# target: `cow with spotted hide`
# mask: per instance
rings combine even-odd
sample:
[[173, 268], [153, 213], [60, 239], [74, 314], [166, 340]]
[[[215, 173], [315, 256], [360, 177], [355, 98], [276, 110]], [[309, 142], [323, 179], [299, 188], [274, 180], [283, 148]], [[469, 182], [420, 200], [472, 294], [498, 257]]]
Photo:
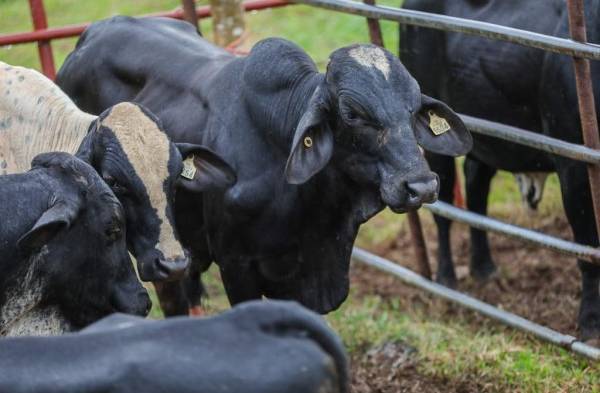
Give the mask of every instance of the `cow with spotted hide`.
[[[57, 82], [83, 110], [96, 114], [123, 100], [134, 100], [156, 112], [172, 140], [207, 145], [233, 165], [239, 179], [231, 189], [210, 191], [200, 197], [183, 192], [176, 201], [176, 224], [192, 254], [193, 275], [198, 274], [214, 260], [218, 265], [231, 304], [263, 296], [296, 300], [315, 311], [326, 313], [339, 307], [349, 292], [348, 272], [351, 251], [359, 226], [387, 205], [400, 214], [437, 199], [438, 179], [430, 170], [418, 146], [443, 154], [459, 155], [469, 151], [472, 138], [458, 117], [447, 105], [421, 94], [419, 86], [394, 55], [373, 45], [352, 45], [332, 52], [326, 73], [320, 73], [311, 58], [297, 45], [282, 39], [270, 38], [257, 43], [247, 57], [236, 57], [204, 40], [188, 23], [161, 18], [138, 19], [118, 16], [89, 26], [57, 75]], [[172, 313], [184, 313], [188, 305], [186, 294], [194, 305], [199, 301], [197, 287], [190, 281], [187, 288], [171, 286], [177, 301]], [[429, 127], [429, 112], [445, 120], [444, 132], [437, 137]]]
[[145, 317], [151, 304], [147, 293], [137, 278], [125, 242], [125, 226], [123, 208], [111, 190], [89, 165], [67, 153], [46, 153], [37, 156], [32, 163], [32, 169], [25, 173], [0, 176], [0, 282], [0, 336], [37, 335], [51, 335], [79, 329], [114, 312], [129, 313]]
[[[46, 151], [62, 151], [75, 154], [93, 166], [117, 196], [124, 207], [127, 226], [127, 246], [136, 259], [141, 279], [145, 281], [171, 280], [181, 276], [190, 263], [178, 237], [173, 221], [173, 202], [177, 187], [192, 193], [229, 186], [236, 179], [228, 165], [211, 151], [199, 145], [171, 143], [164, 132], [159, 120], [141, 105], [125, 102], [112, 105], [97, 116], [83, 112], [51, 81], [35, 70], [0, 63], [0, 174], [9, 174], [25, 170], [35, 155]], [[180, 177], [185, 160], [195, 173], [190, 179]]]

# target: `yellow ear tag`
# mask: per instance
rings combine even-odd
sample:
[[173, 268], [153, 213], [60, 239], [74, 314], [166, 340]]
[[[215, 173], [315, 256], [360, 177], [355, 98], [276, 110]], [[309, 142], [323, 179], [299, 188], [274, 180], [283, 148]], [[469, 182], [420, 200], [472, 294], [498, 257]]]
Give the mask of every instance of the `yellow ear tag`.
[[183, 161], [183, 169], [181, 175], [183, 177], [190, 180], [193, 180], [197, 170], [194, 164], [194, 155], [192, 155]]
[[311, 148], [313, 146], [313, 142], [312, 138], [307, 136], [307, 137], [304, 138], [303, 142], [305, 147], [307, 148]]
[[433, 133], [438, 136], [450, 130], [451, 128], [448, 122], [443, 118], [434, 113], [431, 109], [428, 113], [430, 118], [429, 126]]

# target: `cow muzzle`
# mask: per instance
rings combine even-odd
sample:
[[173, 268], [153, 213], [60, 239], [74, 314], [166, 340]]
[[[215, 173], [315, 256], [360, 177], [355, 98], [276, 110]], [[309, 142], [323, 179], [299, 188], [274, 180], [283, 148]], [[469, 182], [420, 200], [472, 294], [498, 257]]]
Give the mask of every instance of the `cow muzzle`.
[[418, 210], [424, 203], [432, 203], [436, 201], [438, 197], [439, 187], [439, 180], [437, 175], [430, 171], [426, 176], [422, 176], [403, 180], [385, 182], [381, 187], [381, 196], [383, 201], [390, 209], [396, 213], [404, 213], [408, 211]]
[[182, 279], [190, 263], [188, 257], [169, 258], [165, 258], [161, 256], [155, 256], [148, 258], [143, 258], [138, 261], [138, 270], [141, 281], [174, 281]]
[[115, 312], [119, 312], [129, 314], [136, 315], [144, 317], [147, 316], [152, 306], [152, 303], [146, 290], [144, 288], [134, 292], [118, 289], [114, 291], [111, 297], [111, 304]]

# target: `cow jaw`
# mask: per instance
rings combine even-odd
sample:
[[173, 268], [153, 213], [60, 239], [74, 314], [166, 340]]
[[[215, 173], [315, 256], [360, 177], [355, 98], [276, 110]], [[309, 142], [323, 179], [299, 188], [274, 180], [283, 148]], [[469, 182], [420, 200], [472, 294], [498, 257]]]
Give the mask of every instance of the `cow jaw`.
[[12, 323], [1, 333], [5, 336], [46, 336], [59, 335], [71, 331], [71, 327], [57, 307], [41, 308], [36, 307], [24, 314], [17, 320]]
[[48, 250], [45, 245], [39, 252], [29, 258], [29, 265], [23, 279], [7, 292], [6, 300], [0, 309], [0, 336], [47, 335], [57, 335], [70, 330], [70, 325], [56, 307], [41, 308], [40, 303], [42, 299], [45, 285], [43, 280], [36, 277], [36, 273], [44, 262], [44, 256], [48, 254]]
[[122, 103], [114, 106], [101, 124], [110, 128], [118, 140], [127, 158], [144, 185], [152, 206], [156, 212], [157, 216], [160, 221], [159, 238], [155, 248], [162, 252], [166, 260], [175, 260], [184, 258], [184, 251], [175, 236], [175, 231], [167, 215], [168, 206], [165, 185], [170, 175], [168, 168], [170, 153], [170, 143], [166, 135], [159, 129], [158, 125], [137, 106], [130, 103]]

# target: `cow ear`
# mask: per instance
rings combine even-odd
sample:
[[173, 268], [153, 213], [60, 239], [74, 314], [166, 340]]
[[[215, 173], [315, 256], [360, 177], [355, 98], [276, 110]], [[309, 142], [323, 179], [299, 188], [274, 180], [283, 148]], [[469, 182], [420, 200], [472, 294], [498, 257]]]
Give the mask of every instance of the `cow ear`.
[[101, 142], [101, 137], [99, 131], [101, 126], [99, 118], [91, 123], [87, 133], [79, 147], [75, 155], [80, 159], [88, 163], [93, 167], [97, 169], [99, 163], [98, 160], [98, 154], [97, 149], [99, 148], [98, 143]]
[[78, 214], [79, 208], [74, 204], [70, 204], [62, 202], [56, 202], [53, 206], [43, 213], [31, 229], [18, 240], [17, 245], [20, 250], [25, 251], [32, 251], [37, 250], [46, 244], [56, 235], [62, 230], [69, 227]]
[[329, 126], [327, 115], [328, 113], [324, 95], [322, 88], [317, 88], [313, 94], [304, 113], [301, 118], [294, 134], [291, 151], [286, 164], [285, 171], [286, 181], [291, 184], [303, 184], [322, 169], [329, 161], [332, 155], [334, 142], [333, 133]]
[[217, 154], [205, 147], [199, 145], [184, 143], [177, 143], [176, 145], [182, 156], [184, 167], [177, 181], [177, 185], [191, 192], [200, 192], [212, 190], [220, 190], [225, 189], [233, 185], [237, 179], [235, 172], [228, 163]]
[[457, 156], [464, 155], [470, 151], [472, 147], [472, 138], [470, 133], [458, 115], [444, 103], [422, 94], [422, 103], [421, 108], [417, 114], [414, 130], [418, 144], [430, 152], [451, 156]]

